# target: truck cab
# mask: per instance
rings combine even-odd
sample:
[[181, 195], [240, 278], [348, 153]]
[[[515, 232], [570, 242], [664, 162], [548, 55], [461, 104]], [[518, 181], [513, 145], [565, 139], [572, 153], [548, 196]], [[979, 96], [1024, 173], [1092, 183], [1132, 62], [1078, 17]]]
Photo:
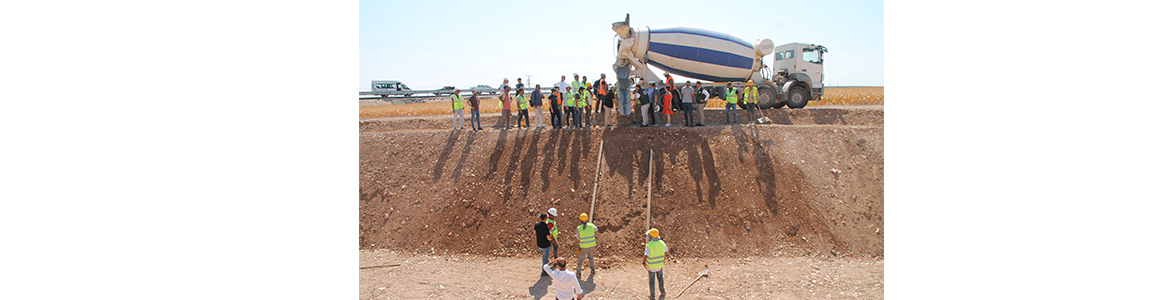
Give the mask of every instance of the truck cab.
[[782, 86], [780, 98], [787, 101], [790, 107], [795, 105], [801, 107], [809, 100], [815, 99], [820, 100], [823, 95], [823, 82], [824, 78], [823, 69], [823, 55], [828, 49], [820, 45], [800, 43], [790, 43], [775, 47], [773, 68], [775, 72], [772, 76], [778, 85]]

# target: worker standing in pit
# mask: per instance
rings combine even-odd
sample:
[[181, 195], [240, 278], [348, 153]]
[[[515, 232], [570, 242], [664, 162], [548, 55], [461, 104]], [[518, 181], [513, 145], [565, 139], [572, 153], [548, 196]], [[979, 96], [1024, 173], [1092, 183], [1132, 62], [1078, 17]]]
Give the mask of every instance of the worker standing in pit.
[[581, 288], [577, 276], [572, 272], [566, 271], [567, 261], [562, 257], [556, 257], [553, 261], [541, 267], [552, 278], [554, 289], [554, 298], [558, 300], [583, 300], [583, 291]]
[[550, 208], [548, 211], [548, 219], [545, 221], [548, 227], [551, 234], [551, 241], [550, 239], [552, 250], [551, 248], [552, 257], [559, 257], [559, 244], [557, 240], [559, 236], [558, 230], [555, 219], [557, 216], [557, 212], [556, 208]]
[[457, 130], [462, 130], [464, 121], [463, 110], [463, 100], [460, 94], [460, 90], [456, 89], [450, 98], [451, 98], [453, 110], [453, 127]]
[[728, 102], [725, 106], [725, 123], [731, 124], [734, 117], [734, 122], [738, 124], [737, 109], [737, 103], [738, 91], [734, 88], [730, 82], [728, 82], [724, 98]]
[[660, 292], [665, 295], [663, 274], [663, 270], [665, 259], [665, 254], [669, 251], [667, 246], [661, 239], [659, 231], [655, 228], [651, 228], [645, 235], [649, 240], [645, 247], [643, 263], [649, 274], [650, 298], [655, 298], [654, 287], [656, 277], [657, 277]]
[[527, 128], [532, 128], [528, 116], [528, 108], [529, 102], [524, 92], [523, 88], [517, 88], [515, 101], [517, 105], [518, 110], [517, 119], [518, 123], [517, 127], [521, 129], [522, 124], [527, 125]]
[[755, 112], [759, 110], [758, 103], [758, 89], [754, 85], [754, 80], [749, 80], [747, 86], [744, 90], [743, 96], [746, 109], [749, 113], [749, 120], [756, 120]]
[[[542, 254], [542, 264], [548, 264], [549, 260], [550, 244], [551, 235], [546, 222], [547, 216], [544, 212], [539, 214], [540, 221], [533, 226], [536, 236], [537, 246]], [[548, 276], [547, 272], [542, 270], [541, 276]]]
[[696, 109], [698, 112], [698, 118], [696, 122], [695, 126], [704, 126], [702, 123], [705, 117], [705, 107], [710, 96], [709, 92], [701, 87], [703, 83], [696, 81], [696, 89], [697, 91], [695, 95], [697, 106], [696, 104]]
[[594, 258], [594, 253], [597, 243], [596, 237], [597, 227], [591, 222], [589, 222], [589, 218], [586, 213], [582, 213], [579, 218], [581, 221], [582, 225], [576, 227], [580, 246], [576, 270], [576, 274], [580, 276], [583, 261], [587, 257], [589, 261], [591, 273], [595, 273]]
[[531, 95], [530, 103], [533, 108], [535, 115], [535, 119], [537, 122], [537, 128], [544, 128], [543, 117], [543, 95], [539, 84], [537, 84]]

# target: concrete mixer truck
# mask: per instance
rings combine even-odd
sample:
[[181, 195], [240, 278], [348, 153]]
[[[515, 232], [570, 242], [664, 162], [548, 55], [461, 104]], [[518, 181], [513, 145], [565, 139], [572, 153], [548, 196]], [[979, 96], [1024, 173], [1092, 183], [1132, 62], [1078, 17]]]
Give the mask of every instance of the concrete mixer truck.
[[[819, 101], [823, 93], [823, 56], [828, 50], [823, 46], [811, 44], [791, 43], [775, 47], [770, 39], [764, 39], [751, 43], [730, 35], [703, 29], [686, 27], [673, 27], [655, 28], [645, 27], [631, 28], [628, 13], [624, 21], [613, 23], [612, 28], [620, 39], [617, 49], [617, 56], [613, 68], [617, 76], [617, 88], [625, 90], [629, 89], [632, 68], [633, 76], [652, 83], [662, 83], [661, 79], [646, 66], [651, 65], [667, 72], [708, 82], [707, 86], [717, 87], [714, 95], [721, 95], [726, 83], [730, 83], [741, 91], [749, 79], [754, 81], [759, 90], [759, 104], [761, 108], [784, 107], [803, 108], [810, 99]], [[774, 71], [769, 71], [762, 58], [775, 52]], [[623, 100], [628, 100], [628, 93], [618, 93]]]

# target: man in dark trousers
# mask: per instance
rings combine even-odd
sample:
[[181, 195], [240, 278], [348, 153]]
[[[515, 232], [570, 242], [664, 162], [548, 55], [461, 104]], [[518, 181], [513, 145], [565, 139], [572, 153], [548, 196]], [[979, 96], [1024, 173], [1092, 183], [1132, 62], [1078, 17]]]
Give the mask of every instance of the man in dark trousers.
[[549, 100], [551, 107], [551, 123], [553, 127], [559, 129], [562, 125], [562, 113], [560, 96], [560, 92], [555, 88], [553, 88], [550, 93]]
[[[546, 222], [548, 214], [542, 213], [539, 215], [540, 221], [534, 225], [535, 234], [536, 234], [537, 245], [542, 254], [542, 265], [547, 265], [548, 263], [551, 246], [550, 240], [551, 238], [551, 233]], [[542, 270], [541, 276], [549, 276], [546, 272]]]

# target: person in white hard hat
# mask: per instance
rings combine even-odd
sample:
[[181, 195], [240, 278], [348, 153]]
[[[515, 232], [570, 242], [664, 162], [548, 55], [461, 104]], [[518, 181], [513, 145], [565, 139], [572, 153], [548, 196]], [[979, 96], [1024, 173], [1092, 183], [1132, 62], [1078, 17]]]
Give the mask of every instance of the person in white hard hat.
[[509, 80], [508, 78], [504, 78], [503, 80], [503, 84], [498, 88], [498, 92], [502, 94], [504, 91], [504, 87], [510, 86], [509, 85]]
[[548, 217], [546, 223], [548, 227], [551, 234], [551, 257], [559, 257], [559, 245], [557, 239], [559, 235], [557, 225], [555, 219], [557, 216], [557, 208], [550, 208], [548, 211]]

